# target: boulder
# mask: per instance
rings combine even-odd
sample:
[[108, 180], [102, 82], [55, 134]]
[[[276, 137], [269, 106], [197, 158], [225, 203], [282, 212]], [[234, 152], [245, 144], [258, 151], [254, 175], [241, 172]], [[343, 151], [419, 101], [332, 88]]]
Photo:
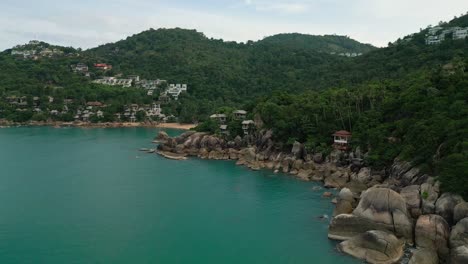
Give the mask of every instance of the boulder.
[[229, 159], [233, 160], [237, 160], [238, 158], [238, 154], [240, 153], [236, 150], [232, 148], [230, 148], [229, 150], [228, 148], [229, 158]]
[[178, 144], [175, 149], [175, 153], [179, 154], [183, 154], [185, 149], [185, 148], [184, 144]]
[[402, 196], [393, 190], [385, 188], [371, 188], [362, 194], [362, 197], [357, 207], [354, 211], [353, 214], [364, 219], [371, 221], [382, 227], [377, 230], [384, 230], [393, 231], [397, 237], [402, 237], [412, 242], [413, 238], [412, 231], [413, 233], [412, 221], [406, 207], [406, 203]]
[[299, 170], [298, 174], [296, 175], [301, 179], [307, 181], [311, 180], [310, 179], [310, 175], [312, 174], [312, 171], [310, 170]]
[[239, 156], [248, 163], [254, 162], [256, 157], [255, 149], [253, 148], [245, 148], [239, 151]]
[[451, 264], [464, 264], [468, 263], [468, 246], [459, 246], [461, 247], [453, 248], [451, 251]]
[[332, 239], [344, 240], [361, 233], [371, 230], [380, 230], [392, 232], [398, 237], [402, 237], [409, 243], [413, 243], [413, 227], [411, 218], [407, 210], [405, 201], [399, 194], [392, 190], [385, 188], [371, 188], [362, 194], [362, 197], [357, 207], [351, 215], [342, 214], [333, 218], [329, 227], [328, 237]]
[[438, 254], [440, 259], [445, 259], [448, 257], [449, 253], [448, 243], [449, 239], [449, 226], [443, 217], [436, 215], [423, 215], [418, 218], [415, 229], [415, 241], [418, 248], [423, 248], [434, 251]]
[[455, 224], [459, 222], [461, 220], [467, 217], [468, 217], [468, 202], [464, 202], [457, 204], [454, 209], [454, 222]]
[[353, 210], [353, 206], [351, 202], [346, 200], [338, 200], [335, 207], [333, 214], [334, 217], [338, 215], [344, 214], [348, 214], [352, 213]]
[[323, 162], [324, 160], [323, 155], [322, 153], [317, 153], [313, 155], [313, 161], [318, 164], [324, 163]]
[[468, 218], [464, 218], [455, 225], [452, 230], [450, 236], [450, 246], [452, 249], [455, 248], [462, 246], [468, 246]]
[[408, 264], [438, 264], [439, 262], [438, 256], [436, 252], [432, 250], [421, 248], [422, 249], [417, 249], [413, 252]]
[[293, 144], [293, 146], [291, 152], [292, 156], [297, 159], [301, 159], [303, 155], [303, 148], [302, 144], [296, 141]]
[[328, 177], [325, 178], [324, 182], [324, 186], [328, 188], [342, 188], [349, 180], [349, 176], [348, 172], [340, 171], [336, 171]]
[[339, 250], [352, 256], [363, 260], [368, 263], [389, 264], [394, 263], [399, 261], [403, 255], [403, 249], [404, 243], [392, 234], [382, 231], [373, 230], [365, 232], [339, 244], [338, 247]]
[[348, 188], [345, 188], [341, 189], [338, 195], [339, 200], [342, 200], [347, 201], [353, 203], [355, 201], [353, 192]]
[[304, 162], [302, 159], [296, 159], [298, 160], [294, 160], [292, 164], [292, 169], [298, 171], [302, 169]]
[[452, 225], [453, 223], [454, 210], [456, 205], [462, 202], [464, 202], [463, 198], [461, 196], [449, 193], [444, 193], [437, 201], [435, 206], [435, 210], [436, 214], [440, 215], [446, 220], [449, 225]]
[[161, 130], [156, 137], [155, 140], [162, 142], [164, 142], [170, 138], [168, 134], [164, 131]]
[[404, 161], [400, 160], [398, 158], [394, 160], [394, 162], [391, 167], [389, 173], [390, 178], [399, 179], [401, 179], [402, 175], [409, 171], [412, 167], [412, 164], [409, 162]]
[[322, 196], [324, 198], [330, 198], [334, 195], [330, 192], [324, 192]]
[[435, 213], [435, 204], [439, 196], [439, 191], [438, 184], [434, 184], [427, 182], [429, 183], [423, 183], [421, 186], [420, 195], [421, 193], [422, 205], [422, 213], [425, 214], [431, 214]]
[[409, 211], [413, 218], [417, 219], [422, 213], [421, 207], [420, 190], [420, 186], [418, 185], [409, 185], [411, 186], [404, 187], [400, 192], [400, 194], [404, 199], [406, 201], [407, 207]]
[[353, 180], [366, 184], [371, 181], [372, 178], [371, 173], [371, 169], [367, 167], [364, 167], [359, 170], [359, 173], [355, 174], [355, 176]]

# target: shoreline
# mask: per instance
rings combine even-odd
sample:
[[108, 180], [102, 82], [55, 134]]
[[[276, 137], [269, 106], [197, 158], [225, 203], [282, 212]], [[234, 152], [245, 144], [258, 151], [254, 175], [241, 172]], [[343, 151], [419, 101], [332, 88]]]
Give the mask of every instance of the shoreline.
[[128, 122], [112, 122], [100, 123], [78, 122], [36, 122], [38, 121], [20, 122], [21, 123], [0, 120], [0, 128], [2, 128], [28, 126], [38, 127], [43, 126], [49, 126], [58, 128], [63, 127], [93, 128], [132, 128], [136, 127], [151, 128], [165, 128], [172, 129], [189, 130], [197, 126], [194, 124], [169, 123], [139, 122], [132, 123]]
[[[337, 250], [370, 263], [406, 263], [421, 258], [434, 259], [433, 255], [421, 248], [420, 241], [427, 239], [432, 242], [439, 242], [436, 238], [445, 235], [460, 237], [454, 230], [464, 228], [468, 229], [468, 214], [462, 218], [461, 208], [468, 208], [468, 203], [459, 195], [442, 191], [439, 183], [435, 177], [425, 174], [414, 164], [396, 158], [391, 166], [382, 170], [375, 170], [358, 160], [342, 160], [342, 153], [335, 151], [326, 156], [321, 153], [307, 153], [302, 143], [294, 142], [291, 151], [275, 149], [271, 131], [262, 131], [253, 135], [237, 136], [232, 142], [207, 133], [190, 131], [176, 137], [170, 137], [162, 131], [154, 138], [159, 144], [156, 153], [162, 156], [173, 156], [196, 157], [209, 160], [231, 160], [254, 171], [265, 169], [290, 175], [304, 181], [321, 182], [324, 189], [334, 189], [338, 192], [334, 196], [329, 192], [324, 192], [322, 197], [333, 198], [332, 202], [335, 206], [328, 228], [328, 239], [338, 241]], [[441, 242], [430, 248], [437, 253], [435, 257], [443, 263], [454, 257], [464, 259], [464, 252], [464, 248], [449, 246]], [[347, 155], [359, 158], [363, 155], [358, 149]], [[386, 245], [382, 246], [375, 241], [385, 241]], [[387, 246], [394, 248], [388, 255]], [[374, 254], [367, 258], [369, 252]], [[454, 219], [458, 213], [459, 219]], [[433, 225], [438, 226], [434, 231]]]

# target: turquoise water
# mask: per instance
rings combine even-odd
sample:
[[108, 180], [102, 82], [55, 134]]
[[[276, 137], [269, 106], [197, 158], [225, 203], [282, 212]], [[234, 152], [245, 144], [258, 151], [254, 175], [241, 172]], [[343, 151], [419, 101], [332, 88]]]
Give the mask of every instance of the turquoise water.
[[[318, 215], [331, 214], [333, 208], [329, 199], [320, 198], [323, 191], [317, 192], [312, 191], [313, 183], [305, 183], [284, 175], [276, 175], [268, 171], [254, 172], [227, 161], [210, 161], [194, 159], [183, 161], [166, 160], [154, 154], [147, 154], [136, 151], [142, 147], [152, 148], [151, 139], [157, 134], [157, 129], [131, 128], [121, 129], [31, 128], [0, 128], [0, 263], [356, 263], [356, 261], [335, 251], [335, 244], [327, 239], [327, 223], [317, 219]], [[172, 129], [171, 134], [179, 133]]]

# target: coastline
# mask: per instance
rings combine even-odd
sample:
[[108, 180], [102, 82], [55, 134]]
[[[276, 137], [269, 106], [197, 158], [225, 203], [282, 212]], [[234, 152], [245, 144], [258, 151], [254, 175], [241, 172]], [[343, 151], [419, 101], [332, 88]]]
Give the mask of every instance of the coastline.
[[14, 127], [23, 126], [39, 126], [64, 127], [94, 128], [130, 128], [134, 127], [155, 128], [164, 128], [185, 130], [189, 130], [197, 126], [195, 124], [168, 123], [144, 122], [136, 122], [132, 123], [128, 122], [110, 122], [100, 123], [78, 122], [43, 122], [37, 121], [19, 122], [12, 122], [4, 120], [0, 120], [0, 128]]
[[[164, 131], [160, 131], [154, 141], [159, 143], [156, 153], [167, 158], [182, 157], [195, 157], [212, 160], [233, 160], [238, 165], [245, 166], [253, 170], [267, 169], [292, 175], [304, 181], [322, 182], [324, 188], [337, 190], [338, 194], [333, 197], [330, 192], [324, 192], [322, 196], [332, 198], [335, 206], [328, 228], [328, 239], [340, 241], [337, 247], [339, 251], [370, 263], [413, 263], [420, 258], [438, 261], [433, 263], [446, 263], [451, 259], [459, 259], [464, 261], [454, 263], [467, 263], [468, 247], [462, 243], [458, 246], [448, 245], [449, 236], [457, 239], [468, 231], [457, 233], [459, 229], [468, 230], [468, 208], [467, 202], [459, 195], [442, 191], [436, 178], [423, 172], [411, 162], [395, 159], [392, 165], [382, 170], [376, 170], [366, 166], [362, 161], [363, 154], [357, 149], [349, 153], [334, 151], [326, 156], [321, 153], [307, 153], [303, 144], [294, 141], [291, 151], [276, 148], [272, 138], [272, 131], [263, 130], [252, 135], [238, 136], [233, 140], [228, 141], [221, 137], [201, 132], [190, 131], [176, 137], [169, 137]], [[422, 247], [427, 239], [430, 243], [427, 248]]]

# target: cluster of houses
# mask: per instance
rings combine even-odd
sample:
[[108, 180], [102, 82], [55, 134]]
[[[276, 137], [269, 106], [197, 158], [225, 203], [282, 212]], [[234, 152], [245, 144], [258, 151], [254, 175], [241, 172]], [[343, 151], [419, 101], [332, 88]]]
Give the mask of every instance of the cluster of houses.
[[132, 86], [133, 79], [119, 79], [115, 77], [102, 77], [104, 78], [94, 80], [93, 83], [108, 85], [113, 86], [120, 86], [125, 87], [127, 88]]
[[[32, 108], [33, 112], [38, 113], [43, 113], [44, 111], [48, 111], [50, 115], [54, 115], [65, 114], [69, 111], [68, 105], [74, 101], [71, 99], [65, 99], [64, 102], [63, 109], [60, 111], [56, 109], [44, 109], [44, 110], [40, 108], [40, 97], [32, 97], [32, 106], [28, 101], [26, 96], [10, 96], [5, 98], [9, 106], [16, 107], [15, 112], [25, 112]], [[54, 98], [50, 96], [47, 97], [47, 102], [50, 104], [54, 102]]]
[[187, 84], [170, 84], [167, 90], [162, 93], [161, 95], [171, 95], [174, 100], [178, 100], [179, 95], [183, 92], [186, 92], [187, 90]]
[[457, 27], [443, 28], [442, 26], [434, 26], [436, 27], [429, 28], [426, 37], [426, 44], [429, 45], [434, 45], [439, 44], [446, 39], [451, 36], [452, 40], [464, 39], [468, 37], [468, 26], [467, 28]]
[[[241, 122], [244, 135], [248, 135], [254, 130], [255, 126], [255, 122], [252, 120], [246, 120], [247, 115], [247, 111], [243, 110], [235, 110], [232, 114], [234, 120], [237, 120]], [[210, 119], [214, 120], [218, 122], [220, 126], [219, 126], [221, 134], [228, 135], [229, 135], [229, 132], [228, 127], [226, 124], [227, 120], [227, 116], [224, 114], [214, 114], [210, 116]]]
[[[124, 121], [137, 122], [137, 112], [143, 112], [146, 118], [152, 119], [157, 118], [162, 121], [167, 121], [167, 117], [163, 114], [161, 109], [160, 104], [154, 103], [151, 105], [143, 105], [133, 104], [125, 106], [123, 113], [115, 113], [115, 118], [120, 121]], [[104, 109], [108, 106], [100, 102], [96, 101], [97, 102], [88, 102], [84, 108], [80, 107], [77, 111], [74, 117], [75, 121], [89, 122], [91, 117], [95, 116], [98, 120], [104, 117]]]
[[354, 53], [356, 52], [350, 53], [351, 52], [344, 53], [340, 53], [332, 52], [329, 54], [334, 55], [349, 57], [357, 57], [362, 55], [362, 53]]
[[25, 59], [31, 59], [35, 60], [40, 58], [43, 57], [48, 57], [61, 56], [65, 53], [63, 51], [57, 48], [52, 48], [52, 49], [45, 47], [41, 46], [39, 41], [35, 40], [31, 40], [27, 45], [19, 45], [13, 48], [11, 52], [11, 56], [21, 57]]
[[[104, 117], [105, 110], [108, 106], [98, 101], [92, 101], [88, 102], [84, 105], [78, 106], [70, 106], [74, 103], [73, 99], [63, 99], [63, 105], [60, 106], [60, 110], [51, 107], [52, 103], [54, 103], [54, 99], [51, 95], [44, 98], [35, 97], [29, 98], [25, 96], [10, 96], [5, 98], [7, 103], [17, 112], [33, 111], [35, 113], [46, 113], [52, 116], [59, 116], [71, 113], [75, 121], [89, 122], [95, 116], [98, 120]], [[156, 120], [164, 122], [176, 118], [173, 116], [167, 116], [162, 113], [161, 105], [156, 102], [150, 105], [143, 105], [133, 104], [125, 106], [123, 112], [115, 113], [115, 119], [119, 121], [124, 121], [137, 122], [137, 113], [142, 112], [145, 119]], [[44, 100], [46, 104], [44, 105]]]

